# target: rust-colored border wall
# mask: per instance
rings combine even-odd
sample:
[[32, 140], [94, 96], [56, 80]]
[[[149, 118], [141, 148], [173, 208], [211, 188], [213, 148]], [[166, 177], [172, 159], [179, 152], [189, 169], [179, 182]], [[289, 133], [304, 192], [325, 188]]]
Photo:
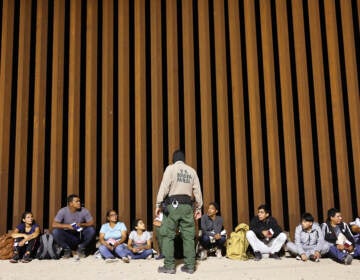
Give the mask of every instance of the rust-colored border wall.
[[265, 202], [270, 204], [274, 215], [286, 230], [293, 230], [302, 212], [309, 211], [320, 221], [324, 220], [328, 207], [339, 207], [347, 222], [359, 215], [360, 189], [360, 108], [359, 1], [319, 0], [134, 0], [1, 0], [0, 19], [0, 232], [8, 230], [18, 223], [23, 210], [31, 210], [43, 228], [49, 227], [58, 208], [66, 204], [66, 196], [74, 192], [79, 194], [84, 204], [93, 214], [98, 228], [104, 221], [105, 211], [115, 208], [128, 227], [135, 217], [142, 217], [151, 228], [155, 197], [165, 168], [169, 163], [174, 149], [180, 148], [186, 151], [187, 160], [198, 172], [202, 185], [205, 205], [214, 200], [220, 203], [222, 216], [229, 231], [240, 222], [249, 222], [259, 204]]

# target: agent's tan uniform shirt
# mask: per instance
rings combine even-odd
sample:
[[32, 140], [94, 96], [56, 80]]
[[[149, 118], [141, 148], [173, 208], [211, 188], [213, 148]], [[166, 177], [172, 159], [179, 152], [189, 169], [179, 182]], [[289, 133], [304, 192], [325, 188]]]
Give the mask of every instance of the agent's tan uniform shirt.
[[156, 207], [159, 207], [161, 203], [168, 194], [168, 196], [179, 195], [187, 195], [190, 197], [194, 196], [197, 204], [196, 207], [201, 208], [203, 204], [201, 191], [199, 179], [196, 172], [193, 168], [181, 161], [176, 161], [175, 163], [168, 166], [165, 170], [161, 184], [158, 193], [156, 203]]

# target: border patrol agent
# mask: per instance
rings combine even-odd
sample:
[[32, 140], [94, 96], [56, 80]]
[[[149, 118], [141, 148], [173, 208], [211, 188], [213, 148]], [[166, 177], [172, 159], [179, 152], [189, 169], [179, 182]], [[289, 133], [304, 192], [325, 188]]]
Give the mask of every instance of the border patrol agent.
[[[162, 181], [157, 196], [156, 203], [155, 216], [159, 215], [161, 211], [164, 211], [164, 217], [160, 231], [160, 235], [162, 247], [161, 250], [165, 257], [164, 262], [164, 266], [158, 268], [158, 273], [166, 273], [175, 274], [174, 241], [177, 227], [180, 231], [183, 242], [184, 264], [181, 268], [181, 271], [192, 274], [195, 270], [195, 223], [194, 218], [198, 220], [201, 216], [201, 208], [203, 204], [199, 179], [195, 170], [191, 167], [184, 163], [185, 159], [185, 154], [180, 150], [176, 150], [173, 155], [173, 163], [168, 166], [164, 172]], [[160, 208], [161, 203], [165, 205], [164, 209]], [[192, 199], [193, 194], [195, 198], [195, 205]], [[195, 210], [193, 208], [194, 204]]]

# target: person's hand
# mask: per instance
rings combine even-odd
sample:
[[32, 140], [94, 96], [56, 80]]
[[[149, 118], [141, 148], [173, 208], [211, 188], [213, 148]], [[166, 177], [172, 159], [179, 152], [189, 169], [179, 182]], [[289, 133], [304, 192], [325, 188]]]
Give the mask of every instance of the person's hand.
[[107, 243], [105, 246], [111, 251], [115, 250], [114, 249], [114, 246], [111, 245]]
[[354, 250], [354, 246], [352, 245], [351, 245], [345, 249], [349, 252], [352, 252]]
[[194, 213], [194, 217], [196, 221], [197, 220], [201, 218], [202, 214], [200, 209], [196, 209]]
[[301, 254], [301, 257], [302, 261], [307, 261], [308, 259], [306, 255], [307, 254]]
[[74, 230], [73, 226], [71, 224], [67, 224], [67, 229], [72, 230]]
[[340, 250], [344, 250], [345, 248], [346, 247], [342, 244], [337, 244], [336, 247]]
[[263, 230], [262, 233], [264, 237], [271, 238], [272, 236], [269, 232], [268, 230]]
[[156, 218], [157, 217], [159, 216], [161, 212], [161, 208], [157, 207], [156, 208], [154, 213]]
[[321, 255], [319, 251], [315, 251], [314, 256], [316, 257], [314, 258], [320, 259], [321, 257]]
[[217, 240], [221, 239], [221, 235], [218, 233], [214, 235], [214, 238]]
[[23, 239], [18, 243], [18, 246], [22, 247], [23, 246], [24, 246], [26, 241], [27, 240]]

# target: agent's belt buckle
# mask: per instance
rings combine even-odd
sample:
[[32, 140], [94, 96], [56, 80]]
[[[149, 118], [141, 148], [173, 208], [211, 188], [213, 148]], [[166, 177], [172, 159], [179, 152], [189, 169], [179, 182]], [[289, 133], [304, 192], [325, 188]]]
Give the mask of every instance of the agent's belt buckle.
[[171, 203], [173, 208], [177, 208], [179, 204], [180, 203], [176, 200], [173, 200], [175, 201], [171, 201], [173, 202]]

